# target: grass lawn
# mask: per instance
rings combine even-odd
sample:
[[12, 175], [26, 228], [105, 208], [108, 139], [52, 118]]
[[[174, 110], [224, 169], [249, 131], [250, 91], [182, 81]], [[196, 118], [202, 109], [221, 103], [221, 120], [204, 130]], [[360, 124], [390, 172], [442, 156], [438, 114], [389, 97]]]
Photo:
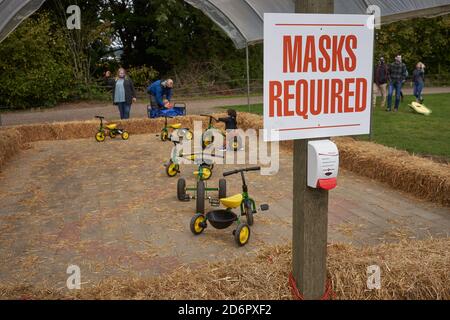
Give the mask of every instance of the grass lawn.
[[[408, 152], [427, 156], [431, 155], [441, 157], [450, 160], [450, 94], [434, 94], [425, 96], [424, 104], [432, 110], [431, 116], [424, 116], [413, 113], [408, 106], [411, 101], [415, 101], [414, 96], [405, 96], [404, 101], [400, 106], [398, 113], [391, 112], [387, 112], [379, 107], [375, 109], [373, 117], [373, 141], [388, 146], [400, 149], [407, 150]], [[251, 113], [262, 114], [263, 111], [262, 104], [251, 105]], [[248, 105], [234, 106], [237, 111], [248, 112]], [[360, 136], [359, 139], [368, 139], [368, 136]], [[224, 107], [225, 110], [230, 107]]]

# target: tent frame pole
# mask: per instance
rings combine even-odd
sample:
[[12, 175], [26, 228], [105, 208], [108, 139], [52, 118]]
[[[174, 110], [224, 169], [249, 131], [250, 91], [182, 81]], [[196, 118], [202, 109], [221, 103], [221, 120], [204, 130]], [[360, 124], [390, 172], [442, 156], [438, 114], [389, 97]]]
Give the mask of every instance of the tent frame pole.
[[246, 62], [247, 80], [247, 101], [248, 111], [250, 114], [250, 91], [251, 93], [250, 84], [250, 77], [249, 58], [249, 46], [247, 41], [246, 44]]

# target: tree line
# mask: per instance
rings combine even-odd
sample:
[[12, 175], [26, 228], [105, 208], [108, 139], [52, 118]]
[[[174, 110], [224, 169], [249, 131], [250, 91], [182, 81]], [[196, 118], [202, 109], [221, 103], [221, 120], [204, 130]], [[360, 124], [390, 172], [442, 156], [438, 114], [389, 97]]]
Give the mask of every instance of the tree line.
[[[180, 0], [48, 0], [38, 11], [24, 22], [5, 40], [0, 44], [0, 71], [3, 75], [0, 84], [0, 105], [12, 108], [24, 108], [38, 106], [52, 106], [62, 101], [85, 99], [99, 99], [105, 97], [104, 90], [101, 85], [101, 78], [106, 70], [114, 71], [120, 66], [127, 67], [139, 87], [159, 77], [172, 76], [179, 86], [201, 88], [207, 85], [214, 85], [225, 88], [246, 86], [245, 50], [237, 50], [225, 33], [200, 11]], [[450, 18], [446, 16], [429, 19], [418, 19], [383, 26], [376, 34], [376, 57], [383, 55], [388, 62], [398, 53], [402, 53], [410, 71], [418, 60], [427, 64], [427, 72], [446, 76], [450, 75], [450, 56], [448, 52], [450, 45]], [[263, 79], [263, 48], [260, 44], [250, 47], [251, 69], [251, 79]], [[66, 8], [74, 3], [81, 8], [81, 30], [67, 30], [66, 25], [67, 15]]]

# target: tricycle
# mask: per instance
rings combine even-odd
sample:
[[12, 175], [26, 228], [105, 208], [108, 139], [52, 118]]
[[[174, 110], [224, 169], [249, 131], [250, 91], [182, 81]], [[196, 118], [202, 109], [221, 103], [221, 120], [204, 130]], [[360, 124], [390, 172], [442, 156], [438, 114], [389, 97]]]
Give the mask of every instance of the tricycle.
[[219, 128], [213, 124], [216, 123], [220, 120], [214, 117], [215, 116], [205, 114], [201, 114], [201, 116], [209, 118], [208, 125], [206, 129], [202, 135], [202, 148], [206, 149], [210, 145], [214, 142], [214, 136], [213, 131], [217, 130], [216, 131], [222, 135], [224, 139], [229, 140], [226, 144], [230, 150], [237, 151], [242, 147], [242, 142], [240, 136], [232, 136], [231, 139], [227, 139], [227, 134]]
[[[236, 243], [240, 246], [247, 244], [250, 238], [250, 227], [254, 222], [253, 216], [257, 211], [255, 201], [248, 195], [248, 187], [246, 183], [244, 172], [255, 171], [259, 171], [261, 167], [251, 167], [231, 171], [223, 173], [223, 177], [235, 174], [240, 173], [242, 181], [242, 192], [233, 196], [219, 199], [225, 209], [212, 210], [205, 215], [203, 212], [198, 212], [193, 216], [190, 222], [190, 230], [194, 235], [198, 235], [202, 233], [209, 223], [216, 229], [224, 229], [236, 222], [236, 229], [233, 230], [233, 235]], [[269, 205], [263, 203], [260, 207], [261, 212], [269, 209]], [[231, 210], [238, 208], [240, 208], [240, 214], [238, 215]], [[242, 221], [242, 216], [246, 216], [246, 222]]]
[[95, 136], [95, 138], [97, 142], [101, 142], [105, 141], [106, 135], [107, 133], [113, 140], [117, 135], [121, 135], [122, 139], [127, 141], [129, 137], [129, 133], [123, 129], [117, 127], [117, 124], [113, 123], [109, 123], [105, 125], [104, 126], [103, 120], [106, 118], [98, 115], [94, 117], [100, 119], [100, 125], [98, 131]]
[[182, 137], [188, 139], [186, 140], [191, 140], [193, 136], [193, 135], [189, 128], [182, 128], [182, 124], [180, 123], [170, 124], [169, 126], [167, 118], [171, 118], [172, 119], [174, 117], [165, 115], [164, 117], [165, 119], [164, 126], [161, 131], [159, 136], [162, 141], [172, 140], [171, 135], [176, 133], [179, 137]]

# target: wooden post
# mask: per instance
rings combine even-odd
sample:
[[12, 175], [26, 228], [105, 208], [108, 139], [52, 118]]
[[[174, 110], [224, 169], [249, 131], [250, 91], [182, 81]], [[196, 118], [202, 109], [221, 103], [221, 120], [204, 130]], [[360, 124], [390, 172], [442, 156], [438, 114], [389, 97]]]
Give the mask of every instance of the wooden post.
[[[294, 140], [293, 173], [293, 229], [292, 252], [292, 261], [293, 275], [299, 290], [303, 295], [305, 299], [320, 299], [323, 295], [325, 291], [327, 272], [326, 263], [327, 241], [328, 213], [328, 191], [321, 189], [316, 189], [307, 187], [307, 154], [308, 140]], [[334, 0], [296, 0], [296, 13], [334, 13]]]

